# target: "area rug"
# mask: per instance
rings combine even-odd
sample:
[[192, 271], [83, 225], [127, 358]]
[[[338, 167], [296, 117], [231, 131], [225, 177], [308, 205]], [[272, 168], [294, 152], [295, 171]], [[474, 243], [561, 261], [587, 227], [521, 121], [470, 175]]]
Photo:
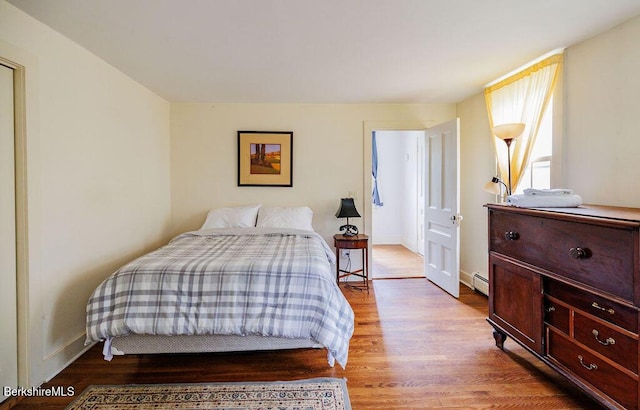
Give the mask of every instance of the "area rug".
[[270, 382], [176, 384], [105, 385], [91, 385], [65, 409], [67, 410], [144, 409], [212, 409], [245, 410], [351, 410], [345, 379], [334, 378], [315, 378], [305, 380]]

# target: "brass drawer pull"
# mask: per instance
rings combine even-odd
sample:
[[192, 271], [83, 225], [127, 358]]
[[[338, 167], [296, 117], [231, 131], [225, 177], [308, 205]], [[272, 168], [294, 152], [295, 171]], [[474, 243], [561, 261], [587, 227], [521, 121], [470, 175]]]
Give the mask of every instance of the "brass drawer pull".
[[615, 314], [615, 310], [611, 308], [609, 308], [601, 307], [597, 302], [593, 302], [591, 306], [597, 309], [608, 313], [612, 315]]
[[591, 371], [593, 370], [597, 370], [598, 368], [598, 366], [594, 363], [587, 365], [583, 362], [583, 357], [580, 355], [578, 355], [578, 358], [581, 365], [587, 369]]
[[511, 231], [507, 231], [504, 236], [507, 241], [514, 241], [519, 239], [519, 233], [517, 232]]
[[599, 334], [598, 330], [594, 329], [593, 330], [592, 332], [594, 336], [596, 341], [601, 344], [606, 346], [615, 344], [615, 339], [614, 339], [611, 337], [607, 338], [604, 342], [599, 339]]
[[554, 306], [551, 306], [547, 308], [546, 311], [548, 313], [554, 312], [556, 310]]

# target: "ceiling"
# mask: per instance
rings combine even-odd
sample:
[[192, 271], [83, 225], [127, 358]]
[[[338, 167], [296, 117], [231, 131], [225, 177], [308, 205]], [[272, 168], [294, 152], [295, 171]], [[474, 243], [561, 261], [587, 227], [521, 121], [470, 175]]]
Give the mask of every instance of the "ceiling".
[[606, 30], [640, 13], [640, 0], [239, 0], [6, 0], [12, 4], [76, 42], [159, 95], [172, 102], [303, 103], [456, 103], [480, 91], [487, 83], [556, 48], [568, 46]]

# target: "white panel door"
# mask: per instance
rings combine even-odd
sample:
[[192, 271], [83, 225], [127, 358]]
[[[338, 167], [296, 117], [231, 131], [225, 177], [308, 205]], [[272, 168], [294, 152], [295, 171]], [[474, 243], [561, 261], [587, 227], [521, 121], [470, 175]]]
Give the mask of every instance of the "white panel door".
[[425, 199], [425, 247], [424, 252], [425, 274], [428, 279], [455, 297], [459, 297], [459, 223], [461, 219], [459, 212], [459, 119], [456, 119], [427, 129], [425, 141], [426, 172], [425, 179], [426, 186]]
[[[17, 325], [16, 286], [16, 247], [15, 224], [15, 190], [14, 145], [14, 119], [13, 70], [0, 64], [0, 330], [0, 386], [17, 387]], [[2, 400], [6, 399], [3, 388]]]

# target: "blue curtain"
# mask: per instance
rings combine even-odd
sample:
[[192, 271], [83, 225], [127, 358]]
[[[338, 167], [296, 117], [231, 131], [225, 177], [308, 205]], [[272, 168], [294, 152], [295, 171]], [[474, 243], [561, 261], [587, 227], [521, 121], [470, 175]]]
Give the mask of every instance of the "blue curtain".
[[378, 155], [377, 151], [376, 134], [374, 130], [372, 133], [372, 168], [373, 184], [372, 201], [374, 205], [381, 207], [384, 206], [380, 199], [378, 184]]

